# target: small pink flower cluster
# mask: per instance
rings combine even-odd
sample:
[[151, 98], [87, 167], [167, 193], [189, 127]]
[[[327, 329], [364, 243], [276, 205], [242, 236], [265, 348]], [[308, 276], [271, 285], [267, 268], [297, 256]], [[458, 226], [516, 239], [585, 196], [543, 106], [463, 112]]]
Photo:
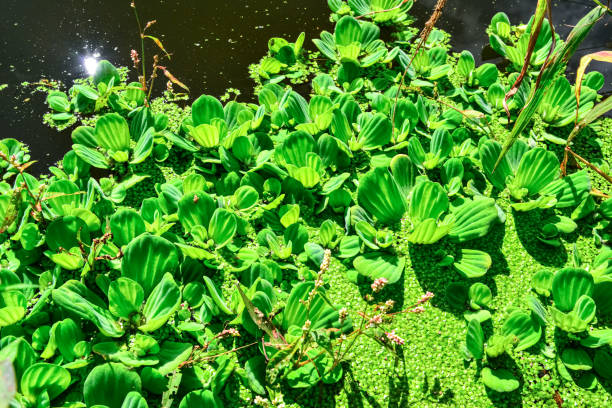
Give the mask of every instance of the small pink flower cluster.
[[376, 293], [379, 292], [387, 285], [388, 281], [386, 278], [379, 278], [375, 280], [374, 281], [371, 285], [372, 290]]
[[433, 293], [428, 291], [428, 292], [425, 293], [417, 303], [418, 305], [428, 302], [432, 297], [433, 299], [434, 295]]
[[139, 55], [137, 51], [132, 49], [131, 52], [131, 59], [133, 63], [134, 68], [137, 68], [140, 62]]
[[225, 337], [229, 336], [234, 337], [239, 337], [240, 335], [237, 329], [233, 328], [229, 328], [222, 331], [219, 335], [219, 337]]
[[386, 313], [392, 310], [395, 304], [395, 301], [391, 299], [388, 299], [384, 304], [380, 304], [375, 307], [375, 310], [384, 313]]
[[324, 257], [320, 266], [320, 271], [323, 272], [327, 271], [329, 268], [331, 260], [331, 250], [327, 249], [324, 252]]
[[425, 312], [425, 308], [421, 306], [418, 306], [408, 311], [409, 313], [413, 313], [418, 314]]
[[389, 332], [385, 332], [385, 336], [386, 336], [388, 340], [397, 345], [404, 345], [405, 341], [395, 333], [395, 329]]
[[368, 323], [368, 327], [370, 327], [371, 328], [379, 325], [382, 324], [382, 315], [378, 314], [371, 318]]

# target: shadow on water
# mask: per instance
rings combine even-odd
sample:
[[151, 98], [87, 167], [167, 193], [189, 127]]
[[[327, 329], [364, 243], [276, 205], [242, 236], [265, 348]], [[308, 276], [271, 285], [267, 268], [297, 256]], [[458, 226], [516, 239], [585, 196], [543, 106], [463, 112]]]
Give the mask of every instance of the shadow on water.
[[534, 228], [534, 226], [542, 226], [547, 219], [551, 216], [551, 212], [536, 209], [528, 212], [523, 212], [512, 210], [512, 215], [515, 219], [516, 231], [519, 239], [523, 247], [529, 254], [532, 257], [542, 265], [558, 268], [562, 267], [567, 261], [569, 256], [564, 245], [556, 247], [542, 243], [538, 237], [540, 233], [538, 228]]
[[[508, 275], [510, 271], [505, 257], [502, 251], [503, 238], [505, 234], [505, 224], [494, 224], [485, 237], [458, 244], [454, 244], [445, 238], [439, 245], [433, 246], [411, 244], [409, 248], [409, 255], [412, 267], [419, 283], [424, 292], [429, 291], [440, 295], [433, 298], [431, 302], [433, 306], [445, 311], [452, 313], [459, 318], [463, 318], [463, 313], [465, 309], [454, 304], [448, 298], [447, 291], [451, 289], [451, 284], [459, 284], [466, 288], [476, 282], [482, 282], [491, 289], [493, 296], [497, 296], [498, 290], [494, 277], [498, 275]], [[436, 263], [442, 258], [435, 252], [442, 247], [445, 253], [459, 259], [461, 249], [476, 249], [486, 252], [491, 257], [492, 263], [490, 268], [483, 277], [469, 279], [462, 276], [452, 265], [446, 266], [441, 266]]]
[[[137, 29], [128, 0], [68, 0], [60, 3], [43, 0], [3, 0], [3, 22], [0, 26], [0, 84], [7, 84], [8, 88], [0, 92], [0, 130], [3, 137], [14, 137], [30, 145], [33, 159], [40, 161], [33, 170], [38, 173], [62, 157], [71, 145], [68, 132], [58, 133], [44, 126], [40, 120], [46, 108], [42, 95], [32, 95], [17, 86], [24, 81], [34, 82], [44, 77], [59, 80], [68, 85], [75, 79], [86, 75], [83, 64], [84, 57], [97, 54], [117, 65], [130, 65], [130, 50], [139, 49]], [[326, 0], [311, 0], [307, 2], [292, 0], [207, 1], [191, 0], [175, 1], [140, 1], [139, 10], [143, 21], [158, 20], [150, 34], [158, 35], [173, 56], [167, 67], [191, 88], [193, 97], [205, 93], [220, 96], [229, 87], [241, 89], [244, 101], [249, 99], [253, 84], [248, 75], [248, 66], [261, 58], [267, 50], [268, 38], [278, 36], [295, 39], [301, 31], [306, 31], [308, 48], [314, 48], [311, 42], [323, 30], [333, 30]], [[534, 0], [511, 0], [507, 2], [492, 2], [488, 0], [473, 0], [469, 2], [449, 2], [438, 26], [452, 33], [455, 50], [470, 49], [478, 59], [487, 41], [485, 30], [492, 16], [498, 11], [504, 10], [514, 22], [524, 21], [533, 13]], [[553, 2], [555, 22], [563, 37], [578, 16], [586, 13], [594, 3], [588, 0], [559, 0]], [[609, 21], [596, 27], [578, 54], [609, 46]], [[411, 13], [417, 17], [417, 26], [423, 26], [435, 4], [436, 0], [422, 0], [415, 3]], [[607, 65], [593, 63], [593, 69], [612, 71]], [[611, 89], [609, 73], [605, 89]]]

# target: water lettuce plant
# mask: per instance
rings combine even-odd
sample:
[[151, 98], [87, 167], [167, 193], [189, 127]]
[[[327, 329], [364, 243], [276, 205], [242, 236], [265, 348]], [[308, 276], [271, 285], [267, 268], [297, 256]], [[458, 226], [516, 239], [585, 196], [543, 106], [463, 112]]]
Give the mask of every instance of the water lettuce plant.
[[[271, 38], [267, 55], [250, 69], [256, 76], [255, 98], [242, 102], [203, 94], [184, 107], [163, 98], [152, 98], [154, 76], [130, 84], [127, 72], [103, 60], [94, 76], [80, 80], [66, 92], [54, 88], [46, 94], [53, 124], [72, 127], [72, 149], [44, 177], [31, 175], [28, 148], [15, 139], [0, 140], [0, 406], [23, 407], [132, 407], [311, 406], [317, 397], [348, 407], [356, 386], [376, 393], [381, 380], [401, 390], [410, 388], [408, 382], [395, 386], [400, 364], [426, 392], [406, 395], [396, 405], [467, 404], [477, 397], [479, 405], [527, 406], [550, 405], [594, 389], [592, 407], [609, 398], [611, 329], [612, 251], [609, 247], [612, 210], [606, 167], [612, 147], [602, 138], [594, 155], [585, 139], [607, 136], [612, 126], [603, 116], [611, 99], [601, 100], [601, 74], [585, 74], [585, 61], [573, 87], [562, 71], [583, 37], [609, 9], [599, 5], [578, 23], [564, 43], [555, 33], [542, 0], [528, 26], [513, 27], [503, 13], [495, 16], [488, 31], [493, 48], [511, 62], [505, 67], [477, 63], [470, 52], [454, 53], [438, 35], [413, 43], [401, 40], [411, 28], [410, 1], [329, 1], [336, 29], [322, 32], [312, 48], [301, 34], [295, 42]], [[450, 368], [454, 374], [431, 387], [427, 376]], [[558, 146], [560, 139], [580, 161], [570, 162]], [[383, 41], [380, 27], [401, 33]], [[139, 32], [166, 52], [159, 39], [144, 34], [149, 25]], [[436, 361], [424, 371], [413, 361]], [[309, 80], [308, 93], [291, 85]], [[156, 63], [174, 85], [183, 84]], [[605, 53], [590, 58], [608, 60]]]

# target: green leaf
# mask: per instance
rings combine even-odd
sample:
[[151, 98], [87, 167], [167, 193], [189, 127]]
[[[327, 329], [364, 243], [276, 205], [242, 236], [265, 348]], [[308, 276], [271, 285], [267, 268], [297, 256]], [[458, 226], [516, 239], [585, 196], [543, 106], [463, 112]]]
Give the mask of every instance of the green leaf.
[[46, 99], [47, 103], [52, 110], [58, 112], [70, 112], [70, 102], [67, 95], [63, 92], [55, 91], [50, 91]]
[[454, 268], [467, 278], [475, 278], [483, 276], [492, 265], [491, 257], [485, 252], [477, 250], [467, 249], [461, 249], [459, 257], [453, 264]]
[[484, 334], [480, 323], [477, 319], [473, 319], [469, 321], [467, 330], [466, 339], [466, 345], [467, 349], [471, 355], [474, 359], [478, 360], [482, 359], [484, 352]]
[[488, 367], [482, 369], [481, 378], [485, 386], [497, 392], [512, 392], [519, 388], [519, 382], [510, 371], [503, 369], [498, 369], [494, 370]]
[[201, 146], [205, 148], [214, 148], [219, 146], [220, 142], [220, 136], [219, 129], [213, 125], [207, 124], [201, 124], [197, 126], [190, 129], [189, 135]]
[[459, 74], [467, 78], [475, 68], [475, 63], [473, 55], [470, 51], [464, 50], [460, 55], [458, 60], [456, 69]]
[[215, 400], [213, 393], [209, 390], [199, 390], [193, 391], [185, 395], [179, 404], [179, 408], [217, 408], [218, 406]]
[[310, 167], [298, 167], [291, 165], [286, 165], [290, 176], [300, 182], [305, 188], [309, 189], [314, 187], [318, 184], [320, 180], [320, 176], [318, 172], [314, 169]]
[[361, 206], [383, 223], [390, 224], [399, 221], [406, 211], [406, 202], [399, 189], [397, 184], [387, 169], [383, 168], [376, 168], [366, 174], [360, 181], [358, 191], [358, 201]]
[[83, 334], [80, 328], [71, 318], [58, 322], [54, 333], [56, 342], [62, 356], [68, 361], [72, 361], [77, 357], [76, 353], [76, 345], [84, 339]]
[[181, 301], [181, 291], [170, 273], [165, 273], [159, 284], [155, 287], [149, 296], [145, 304], [142, 313], [146, 322], [138, 328], [145, 332], [151, 332], [156, 330], [163, 326], [167, 321], [179, 308]]
[[545, 187], [558, 177], [560, 165], [554, 153], [540, 148], [536, 148], [529, 151], [523, 155], [516, 173], [516, 175], [512, 183], [511, 194], [517, 199], [522, 199], [525, 193], [520, 193], [521, 189], [526, 189], [528, 195], [533, 195], [539, 193]]
[[360, 249], [360, 241], [358, 236], [352, 235], [348, 235], [350, 236], [345, 236], [341, 239], [339, 247], [339, 252], [338, 256], [341, 258], [351, 258], [355, 256], [359, 253]]
[[82, 219], [72, 216], [65, 216], [56, 219], [50, 223], [47, 229], [46, 240], [47, 244], [52, 251], [60, 251], [60, 247], [66, 250], [74, 247], [78, 247], [80, 242], [87, 244], [90, 242], [89, 232], [86, 224]]
[[308, 165], [306, 158], [307, 154], [314, 151], [316, 143], [313, 137], [307, 133], [302, 131], [298, 131], [290, 134], [280, 146], [276, 148], [278, 159], [278, 161], [286, 165], [289, 164], [299, 167], [304, 167]]
[[96, 405], [104, 405], [110, 408], [121, 408], [126, 397], [129, 393], [135, 391], [140, 393], [141, 389], [141, 380], [137, 373], [130, 371], [121, 364], [115, 363], [105, 363], [105, 364], [97, 366], [91, 371], [85, 380], [84, 385], [83, 392], [85, 403], [90, 407]]
[[581, 296], [585, 295], [590, 296], [593, 290], [594, 282], [592, 275], [583, 269], [573, 268], [564, 268], [557, 272], [553, 278], [552, 289], [553, 299], [557, 308], [563, 312], [568, 312], [572, 310]]
[[515, 343], [515, 351], [521, 351], [527, 349], [537, 343], [541, 337], [542, 333], [542, 329], [538, 323], [528, 314], [520, 310], [516, 310], [506, 319], [503, 325], [502, 330], [503, 336], [512, 338], [512, 343]]
[[251, 390], [257, 394], [261, 395], [265, 395], [266, 391], [265, 387], [266, 383], [265, 378], [266, 362], [263, 356], [259, 355], [250, 358], [245, 364], [245, 369], [248, 385]]
[[138, 313], [144, 299], [144, 292], [142, 288], [137, 282], [125, 277], [121, 277], [111, 283], [108, 290], [109, 305], [109, 309], [115, 316], [130, 320], [133, 314]]
[[288, 299], [283, 313], [282, 326], [287, 331], [291, 326], [295, 326], [299, 328], [303, 327], [306, 320], [311, 320], [311, 330], [315, 331], [322, 328], [328, 329], [333, 328], [340, 329], [341, 334], [351, 330], [352, 324], [349, 318], [340, 323], [338, 316], [338, 312], [336, 308], [330, 305], [323, 288], [318, 288], [308, 308], [305, 304], [309, 298], [311, 292], [314, 288], [314, 282], [302, 282], [293, 287]]
[[479, 309], [482, 307], [488, 307], [492, 299], [492, 295], [491, 291], [488, 286], [482, 283], [478, 282], [471, 285], [468, 292], [468, 296], [470, 301], [470, 304], [473, 309]]
[[414, 188], [412, 197], [410, 203], [409, 213], [411, 220], [415, 223], [430, 218], [437, 220], [448, 208], [448, 197], [440, 184], [429, 181], [425, 181], [420, 183]]
[[91, 148], [97, 148], [97, 142], [95, 136], [95, 130], [93, 127], [85, 126], [79, 126], [75, 128], [71, 134], [71, 138], [73, 143]]
[[122, 408], [148, 408], [148, 404], [144, 398], [140, 393], [136, 391], [131, 391], [133, 392], [128, 393], [121, 407]]
[[128, 151], [130, 148], [130, 136], [128, 123], [123, 117], [116, 113], [110, 113], [104, 115], [97, 120], [95, 128], [95, 138], [98, 146], [103, 147], [104, 149], [116, 152], [123, 151]]
[[121, 337], [125, 331], [121, 327], [115, 320], [114, 316], [106, 309], [106, 305], [99, 297], [80, 282], [75, 280], [69, 280], [59, 288], [52, 291], [52, 297], [54, 302], [63, 308], [76, 314], [85, 319], [91, 320], [100, 330], [105, 335], [111, 337]]
[[97, 65], [96, 70], [93, 76], [93, 81], [96, 86], [102, 83], [109, 85], [112, 81], [115, 86], [119, 85], [121, 81], [120, 76], [117, 70], [109, 61], [105, 60], [100, 60]]
[[396, 282], [401, 278], [405, 263], [405, 258], [390, 255], [385, 253], [377, 252], [367, 253], [354, 259], [353, 265], [360, 274], [368, 277], [373, 280], [380, 278], [384, 278], [387, 279], [389, 284], [392, 284]]
[[407, 239], [411, 242], [419, 244], [432, 244], [438, 241], [449, 233], [452, 226], [447, 224], [438, 225], [435, 219], [430, 218], [419, 223]]
[[495, 169], [495, 164], [502, 150], [502, 146], [499, 142], [491, 140], [487, 140], [479, 146], [479, 154], [482, 166], [485, 174], [491, 183], [500, 190], [504, 189], [506, 185], [506, 181], [509, 176], [514, 174], [518, 166], [520, 159], [528, 148], [526, 144], [520, 141], [514, 144], [507, 154], [499, 163]]
[[593, 367], [593, 361], [584, 349], [576, 348], [567, 348], [563, 350], [561, 355], [561, 359], [565, 366], [572, 370], [591, 370]]
[[235, 313], [228, 307], [223, 299], [222, 294], [218, 290], [210, 278], [204, 275], [204, 281], [211, 297], [219, 309], [226, 314], [231, 315]]
[[[169, 341], [165, 341], [161, 346], [158, 354], [157, 355], [160, 361], [157, 370], [161, 376], [166, 376], [176, 370], [181, 363], [189, 359], [193, 349], [193, 345], [186, 343], [181, 343]], [[162, 389], [158, 391], [161, 393]]]
[[350, 16], [345, 16], [339, 20], [336, 25], [334, 39], [335, 37], [335, 43], [340, 46], [346, 46], [350, 45], [354, 43], [360, 43], [362, 34], [361, 29], [360, 23], [354, 18]]
[[453, 221], [449, 235], [455, 242], [463, 242], [474, 239], [483, 237], [487, 234], [495, 220], [498, 220], [499, 215], [495, 204], [495, 200], [488, 198], [483, 198], [474, 200], [467, 200], [461, 205], [453, 210], [452, 217]]
[[552, 289], [552, 285], [554, 274], [549, 271], [543, 270], [535, 273], [532, 279], [532, 287], [539, 295], [549, 297]]
[[217, 205], [214, 199], [209, 195], [203, 191], [188, 192], [182, 197], [178, 203], [178, 218], [186, 231], [191, 231], [192, 228], [199, 225], [207, 227], [210, 223], [211, 218]]
[[216, 118], [223, 119], [224, 117], [223, 107], [219, 101], [212, 96], [206, 95], [202, 95], [192, 104], [192, 115], [193, 125], [197, 127], [202, 124], [211, 124], [212, 119]]
[[236, 233], [237, 229], [237, 222], [234, 214], [225, 209], [219, 208], [213, 214], [210, 220], [209, 230], [209, 234], [216, 244], [217, 248], [223, 247], [231, 241]]
[[596, 329], [588, 332], [588, 336], [580, 340], [580, 344], [585, 347], [592, 348], [598, 348], [612, 343], [612, 329]]
[[134, 149], [133, 157], [129, 164], [138, 164], [143, 162], [146, 158], [150, 156], [153, 150], [153, 139], [155, 132], [155, 128], [151, 127], [139, 138], [136, 146]]
[[381, 113], [377, 113], [368, 120], [363, 127], [357, 139], [357, 143], [358, 149], [369, 150], [376, 149], [385, 145], [391, 140], [392, 130], [392, 126], [391, 122], [387, 117], [387, 116]]
[[67, 180], [59, 180], [51, 183], [47, 189], [44, 197], [44, 201], [57, 216], [67, 215], [68, 210], [79, 207], [80, 200], [79, 189], [75, 184]]
[[562, 208], [573, 207], [579, 204], [586, 199], [590, 192], [591, 188], [590, 178], [587, 170], [580, 171], [554, 181], [542, 189], [541, 194], [555, 197], [557, 200], [556, 208]]
[[92, 148], [83, 145], [77, 144], [73, 144], [72, 148], [77, 155], [84, 161], [94, 167], [98, 168], [105, 169], [109, 168], [109, 163], [107, 158], [100, 152]]
[[602, 377], [607, 380], [612, 380], [612, 356], [607, 351], [601, 350], [597, 350], [595, 353], [593, 362], [594, 370]]
[[126, 245], [134, 239], [146, 231], [145, 223], [139, 213], [134, 210], [129, 208], [125, 208], [118, 211], [113, 214], [110, 220], [111, 233], [113, 234], [113, 242], [120, 246]]
[[416, 183], [417, 169], [410, 159], [407, 155], [402, 154], [396, 156], [391, 160], [390, 167], [392, 175], [404, 197], [407, 197]]
[[47, 392], [51, 401], [67, 389], [70, 384], [71, 378], [70, 373], [64, 368], [56, 365], [45, 363], [39, 363], [29, 366], [21, 377], [20, 386], [21, 391], [31, 402], [36, 401], [39, 396], [42, 392]]
[[127, 245], [121, 267], [122, 276], [129, 278], [139, 283], [142, 287], [146, 296], [148, 296], [156, 285], [160, 282], [164, 273], [168, 272], [172, 273], [177, 269], [179, 264], [178, 257], [178, 251], [174, 245], [169, 241], [161, 237], [149, 235], [141, 235]]

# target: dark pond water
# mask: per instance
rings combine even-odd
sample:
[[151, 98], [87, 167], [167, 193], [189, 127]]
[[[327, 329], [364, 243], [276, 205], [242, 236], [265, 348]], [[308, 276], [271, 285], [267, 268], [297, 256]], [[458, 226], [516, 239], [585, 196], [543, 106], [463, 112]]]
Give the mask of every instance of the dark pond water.
[[[33, 158], [40, 161], [34, 171], [44, 171], [44, 167], [60, 159], [70, 146], [69, 133], [58, 133], [44, 126], [40, 120], [46, 108], [40, 95], [33, 96], [18, 86], [23, 81], [36, 81], [42, 77], [57, 79], [71, 86], [73, 79], [86, 75], [84, 59], [95, 55], [119, 65], [130, 65], [130, 49], [138, 49], [138, 32], [128, 0], [65, 0], [61, 2], [45, 0], [1, 0], [2, 14], [0, 28], [0, 84], [9, 84], [8, 88], [0, 92], [0, 138], [13, 137], [30, 144]], [[229, 87], [237, 88], [247, 95], [253, 84], [248, 75], [248, 65], [258, 60], [267, 50], [267, 41], [272, 35], [294, 39], [302, 31], [307, 32], [307, 46], [313, 47], [311, 42], [323, 29], [332, 30], [326, 0], [180, 0], [168, 1], [142, 0], [138, 3], [142, 21], [157, 20], [150, 33], [159, 36], [173, 56], [167, 67], [191, 88], [193, 97], [206, 93], [219, 96]], [[449, 0], [439, 26], [453, 34], [453, 45], [457, 50], [468, 49], [483, 60], [491, 56], [482, 50], [488, 42], [485, 30], [492, 15], [499, 11], [505, 11], [513, 22], [526, 21], [533, 12], [536, 0], [512, 0], [501, 2], [486, 0]], [[588, 0], [559, 0], [554, 2], [554, 22], [561, 34], [565, 35], [574, 23], [591, 8], [593, 3]], [[610, 19], [597, 27], [583, 46], [581, 53], [612, 47]], [[425, 22], [436, 0], [419, 0], [410, 12], [418, 18], [420, 27]], [[592, 65], [606, 73], [606, 90], [612, 89], [612, 70], [604, 65]]]

